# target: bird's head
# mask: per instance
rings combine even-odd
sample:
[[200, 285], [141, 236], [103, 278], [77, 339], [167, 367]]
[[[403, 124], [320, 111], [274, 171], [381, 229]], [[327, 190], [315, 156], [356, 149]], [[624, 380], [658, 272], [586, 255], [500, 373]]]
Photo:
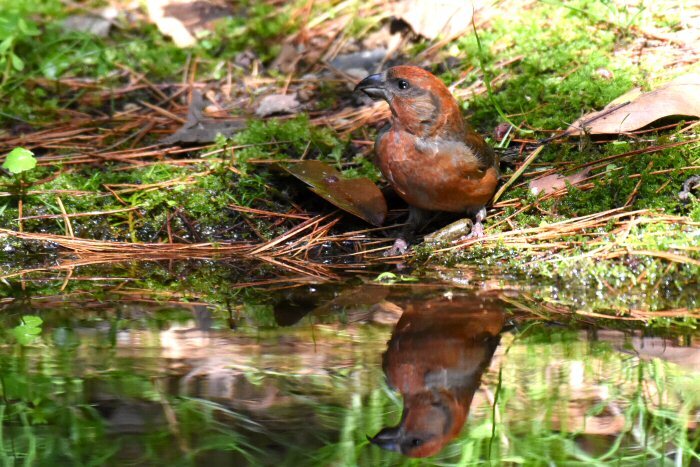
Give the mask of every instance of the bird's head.
[[404, 397], [404, 407], [401, 421], [398, 426], [384, 428], [372, 438], [368, 438], [371, 443], [384, 449], [398, 452], [410, 457], [427, 457], [437, 454], [446, 445], [459, 434], [468, 414], [471, 397], [467, 401], [461, 400], [459, 396], [448, 391], [428, 391]]
[[448, 137], [458, 138], [462, 136], [465, 130], [465, 125], [460, 111], [456, 101], [442, 81], [430, 72], [414, 66], [396, 66], [377, 74], [370, 75], [357, 84], [354, 91], [361, 91], [374, 99], [383, 99], [389, 104], [393, 118], [393, 124], [419, 137]]

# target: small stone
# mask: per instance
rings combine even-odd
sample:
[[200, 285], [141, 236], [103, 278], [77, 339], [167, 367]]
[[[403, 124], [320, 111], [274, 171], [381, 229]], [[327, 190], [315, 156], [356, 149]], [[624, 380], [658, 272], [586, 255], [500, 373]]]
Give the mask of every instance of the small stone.
[[99, 37], [107, 37], [112, 25], [112, 21], [101, 16], [97, 15], [75, 15], [69, 17], [62, 22], [62, 30], [69, 32], [81, 32], [93, 35]]
[[292, 94], [271, 94], [273, 95], [268, 95], [262, 98], [255, 112], [257, 116], [262, 117], [280, 113], [291, 113], [299, 109], [300, 103], [297, 99], [296, 95]]
[[605, 80], [610, 80], [614, 78], [614, 76], [612, 72], [602, 67], [595, 70], [595, 74], [599, 77]]

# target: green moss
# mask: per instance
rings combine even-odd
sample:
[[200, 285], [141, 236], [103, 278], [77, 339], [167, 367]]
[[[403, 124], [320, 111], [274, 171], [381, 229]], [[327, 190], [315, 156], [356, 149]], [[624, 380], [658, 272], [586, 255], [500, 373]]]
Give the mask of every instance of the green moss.
[[[133, 22], [122, 22], [104, 39], [81, 33], [63, 31], [61, 22], [67, 15], [65, 7], [56, 0], [45, 1], [23, 0], [18, 2], [5, 2], [0, 10], [0, 41], [12, 37], [12, 51], [23, 63], [21, 69], [13, 67], [0, 52], [0, 122], [12, 121], [49, 122], [58, 118], [57, 111], [66, 106], [74, 108], [82, 92], [55, 86], [44, 87], [36, 79], [56, 80], [72, 77], [99, 80], [101, 85], [117, 88], [128, 85], [130, 78], [123, 73], [124, 66], [137, 75], [144, 75], [154, 82], [171, 81], [174, 76], [179, 76], [192, 51], [178, 48], [152, 25]], [[242, 50], [251, 49], [258, 53], [263, 60], [268, 61], [277, 55], [281, 38], [291, 33], [297, 27], [287, 11], [294, 7], [293, 3], [281, 8], [255, 2], [243, 2], [232, 17], [222, 20], [219, 32], [203, 38], [193, 50], [199, 58], [198, 75], [200, 79], [221, 78], [226, 62]], [[90, 113], [102, 105], [114, 106], [115, 102], [99, 103], [91, 102], [84, 110]], [[17, 26], [21, 21], [28, 25], [25, 32]]]
[[[254, 160], [319, 159], [332, 164], [351, 177], [381, 178], [375, 165], [328, 128], [313, 125], [306, 116], [250, 122], [247, 128], [228, 140], [219, 140], [233, 167], [203, 159], [201, 164], [185, 166], [162, 164], [124, 171], [121, 165], [104, 164], [98, 172], [91, 167], [40, 167], [28, 174], [32, 190], [64, 190], [60, 197], [68, 213], [138, 209], [110, 215], [71, 218], [72, 228], [81, 236], [106, 239], [168, 241], [168, 228], [180, 240], [267, 239], [285, 231], [290, 225], [275, 225], [268, 219], [236, 213], [229, 205], [249, 206], [281, 212], [289, 208], [287, 188], [266, 162], [258, 164]], [[459, 62], [441, 74], [448, 84], [466, 76], [463, 87], [483, 77], [482, 58], [489, 78], [503, 74], [502, 84], [494, 85], [494, 96], [481, 95], [461, 103], [475, 127], [488, 134], [501, 120], [494, 103], [535, 139], [551, 134], [537, 131], [564, 128], [584, 113], [601, 107], [635, 86], [651, 89], [659, 72], [652, 61], [631, 65], [628, 54], [618, 52], [631, 48], [638, 35], [631, 27], [680, 27], [678, 14], [657, 2], [641, 8], [604, 0], [545, 1], [534, 4], [520, 14], [494, 18], [479, 32], [483, 46], [481, 51], [473, 34], [465, 34], [447, 48]], [[2, 4], [0, 21], [13, 27], [0, 28], [0, 41], [12, 35], [12, 50], [22, 61], [22, 70], [10, 65], [7, 52], [0, 68], [0, 125], [10, 129], [19, 121], [52, 122], [71, 114], [63, 109], [103, 115], [121, 108], [127, 103], [45, 81], [75, 77], [119, 90], [133, 82], [133, 75], [144, 75], [154, 83], [171, 82], [180, 75], [189, 55], [197, 59], [197, 80], [210, 81], [222, 78], [229, 71], [228, 62], [243, 50], [253, 50], [265, 64], [276, 56], [281, 40], [299, 27], [306, 1], [273, 6], [251, 1], [237, 3], [235, 16], [221, 21], [215, 33], [205, 34], [192, 50], [179, 50], [150, 24], [121, 24], [105, 40], [61, 30], [60, 21], [70, 13], [59, 0], [25, 0]], [[586, 259], [593, 247], [587, 244], [588, 236], [574, 235], [559, 239], [577, 246], [542, 255], [503, 246], [474, 246], [467, 251], [436, 255], [433, 247], [417, 247], [417, 261], [431, 265], [463, 263], [556, 281], [564, 280], [572, 291], [563, 301], [585, 296], [585, 303], [599, 305], [607, 286], [625, 289], [617, 304], [632, 307], [641, 296], [648, 300], [658, 290], [668, 291], [658, 306], [674, 306], [689, 300], [687, 291], [697, 286], [697, 268], [647, 256], [628, 256], [606, 260]], [[534, 206], [516, 215], [516, 208], [507, 208], [494, 222], [515, 215], [497, 229], [527, 228], [625, 206], [687, 216], [700, 223], [700, 205], [697, 192], [686, 205], [676, 197], [685, 179], [698, 172], [682, 168], [699, 164], [696, 144], [614, 160], [593, 172], [592, 187], [572, 188], [562, 198], [545, 200], [530, 194], [526, 184], [510, 188], [501, 199], [520, 199]], [[541, 153], [533, 168], [559, 167], [566, 175], [580, 165], [643, 148], [695, 137], [692, 132], [677, 136], [673, 130], [599, 145], [584, 136], [579, 142], [552, 143]], [[0, 198], [0, 222], [3, 227], [17, 228], [18, 200], [22, 197], [25, 216], [53, 215], [58, 218], [24, 220], [24, 230], [65, 233], [56, 194], [20, 194], [13, 179], [0, 175], [1, 191], [11, 191], [13, 196]], [[698, 260], [698, 238], [693, 229], [660, 223], [637, 224], [622, 241], [609, 234], [606, 242], [623, 242], [625, 248], [682, 254]], [[322, 80], [316, 93], [316, 109], [337, 109], [344, 105], [345, 86]], [[346, 36], [364, 36], [377, 25], [378, 17], [357, 17], [347, 26]], [[332, 5], [316, 2], [310, 16], [348, 13], [360, 6], [352, 2]], [[121, 192], [119, 201], [104, 185], [147, 185], [169, 182], [167, 186]], [[409, 58], [427, 48], [429, 41], [420, 41], [404, 50]], [[596, 233], [607, 235], [616, 227], [612, 223]], [[600, 77], [599, 68], [611, 71], [612, 79]], [[503, 67], [498, 62], [523, 57]], [[234, 79], [244, 72], [233, 66]], [[27, 23], [25, 29], [19, 27], [19, 17]], [[129, 94], [129, 102], [142, 96]]]
[[[487, 69], [493, 76], [503, 71], [493, 69], [496, 62], [521, 56], [523, 58], [502, 70], [509, 74], [506, 84], [495, 90], [494, 98], [501, 108], [518, 123], [538, 129], [553, 129], [566, 127], [583, 113], [602, 107], [631, 88], [633, 83], [639, 77], [639, 71], [631, 67], [624, 60], [616, 61], [612, 52], [619, 39], [615, 30], [597, 27], [590, 17], [565, 8], [553, 8], [547, 5], [538, 5], [525, 14], [495, 20], [492, 31], [479, 31], [486, 54]], [[486, 121], [492, 128], [498, 120], [488, 96], [482, 94], [468, 103], [469, 107], [475, 114], [474, 119], [478, 122]], [[463, 67], [472, 66], [480, 74], [478, 59], [479, 51], [474, 35], [468, 35], [458, 42], [460, 56], [467, 57]], [[599, 68], [605, 68], [614, 74], [613, 80], [604, 80], [594, 73]]]
[[[565, 128], [584, 113], [600, 109], [635, 86], [649, 88], [657, 84], [649, 78], [658, 72], [652, 62], [631, 66], [627, 55], [615, 52], [631, 45], [630, 26], [658, 25], [665, 13], [660, 5], [648, 5], [641, 9], [595, 0], [581, 0], [570, 2], [546, 1], [532, 6], [527, 13], [494, 19], [488, 29], [479, 31], [482, 44], [481, 52], [473, 34], [457, 40], [452, 52], [462, 63], [441, 75], [449, 83], [466, 76], [464, 87], [483, 75], [479, 58], [482, 52], [488, 78], [505, 73], [502, 85], [495, 86], [493, 97], [483, 94], [462, 103], [475, 127], [487, 132], [501, 121], [494, 105], [499, 106], [516, 123], [529, 130]], [[652, 291], [664, 286], [676, 291], [676, 299], [667, 297], [657, 303], [658, 307], [687, 306], [693, 298], [685, 290], [697, 288], [698, 267], [685, 264], [674, 264], [657, 257], [630, 256], [605, 260], [585, 258], [592, 249], [588, 236], [573, 235], [559, 238], [562, 243], [573, 242], [564, 250], [546, 254], [495, 245], [484, 246], [472, 245], [469, 250], [436, 255], [430, 246], [417, 248], [417, 262], [453, 264], [462, 263], [477, 267], [566, 281], [572, 290], [571, 303], [581, 294], [592, 307], [604, 305], [597, 295], [605, 293], [605, 285], [626, 290], [617, 305], [626, 306], [642, 297], [636, 304], [652, 299]], [[517, 199], [532, 207], [516, 215], [517, 208], [507, 208], [490, 223], [509, 218], [510, 225], [502, 224], [495, 231], [534, 227], [626, 206], [630, 209], [643, 209], [698, 218], [697, 200], [683, 205], [677, 196], [685, 179], [699, 172], [683, 168], [697, 164], [697, 143], [683, 146], [611, 160], [607, 166], [593, 170], [592, 187], [570, 188], [564, 197], [544, 200], [530, 193], [527, 184], [510, 188], [501, 200]], [[646, 134], [643, 141], [621, 138], [614, 142], [598, 145], [584, 136], [578, 145], [567, 142], [548, 145], [535, 162], [546, 168], [557, 166], [563, 175], [571, 174], [574, 167], [624, 153], [679, 141], [667, 130], [658, 134]], [[699, 238], [687, 227], [652, 222], [635, 226], [622, 242], [630, 249], [673, 253], [698, 259]], [[605, 79], [596, 72], [600, 68], [610, 71], [613, 78]], [[521, 57], [505, 67], [497, 67], [497, 62], [509, 60]], [[536, 132], [526, 136], [535, 139], [550, 135]], [[623, 240], [611, 236], [604, 240], [613, 243]], [[613, 303], [609, 300], [604, 304], [609, 308]], [[592, 289], [592, 294], [579, 292]]]
[[254, 2], [240, 2], [237, 6], [240, 10], [230, 17], [224, 18], [217, 25], [215, 33], [204, 37], [197, 46], [207, 53], [215, 56], [228, 57], [244, 50], [252, 50], [265, 62], [272, 60], [277, 56], [280, 50], [280, 41], [274, 39], [280, 39], [294, 31], [297, 27], [289, 13], [295, 2], [291, 2], [286, 7], [276, 6]]
[[335, 154], [342, 150], [341, 143], [330, 129], [311, 125], [307, 115], [302, 115], [286, 120], [256, 120], [250, 121], [247, 128], [233, 137], [231, 143], [241, 148], [235, 149], [234, 157], [238, 167], [246, 171], [250, 168], [247, 163], [252, 159], [285, 159], [298, 158], [305, 154], [307, 158], [336, 158]]
[[[251, 121], [248, 127], [229, 140], [221, 139], [217, 144], [222, 148], [232, 148], [232, 163], [241, 173], [229, 169], [227, 163], [209, 162], [204, 158], [201, 164], [181, 166], [164, 163], [117, 171], [121, 166], [106, 164], [100, 172], [81, 165], [55, 174], [57, 168], [43, 166], [29, 173], [26, 180], [32, 184], [21, 194], [12, 177], [0, 176], [4, 190], [17, 191], [16, 195], [2, 200], [0, 218], [5, 226], [17, 228], [18, 200], [23, 199], [23, 217], [52, 215], [52, 219], [27, 219], [22, 223], [27, 231], [42, 231], [62, 234], [66, 233], [55, 191], [65, 191], [60, 197], [68, 214], [137, 209], [113, 214], [71, 218], [71, 226], [77, 235], [101, 239], [155, 241], [168, 239], [168, 224], [172, 233], [180, 237], [199, 241], [225, 239], [257, 239], [260, 235], [271, 238], [284, 232], [289, 226], [273, 224], [273, 218], [245, 217], [230, 209], [230, 205], [249, 206], [274, 211], [288, 210], [288, 199], [274, 185], [274, 175], [268, 164], [252, 164], [252, 159], [271, 160], [295, 159], [301, 157], [322, 159], [343, 168], [352, 155], [347, 152], [348, 146], [339, 140], [331, 130], [311, 125], [306, 115], [286, 120]], [[371, 174], [376, 180], [378, 172], [370, 163], [360, 156], [349, 166], [348, 175]], [[27, 194], [26, 190], [51, 192], [47, 194]], [[118, 197], [109, 192], [106, 186], [117, 192]]]

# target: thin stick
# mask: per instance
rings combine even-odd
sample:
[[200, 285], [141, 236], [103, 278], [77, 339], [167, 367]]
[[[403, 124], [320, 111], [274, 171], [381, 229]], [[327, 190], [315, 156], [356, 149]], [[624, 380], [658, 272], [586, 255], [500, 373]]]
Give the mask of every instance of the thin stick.
[[510, 178], [498, 191], [495, 195], [493, 199], [492, 204], [497, 202], [500, 197], [505, 191], [509, 187], [512, 185], [535, 159], [539, 153], [543, 150], [544, 146], [539, 146], [529, 155], [522, 165]]
[[[23, 218], [24, 220], [31, 219], [52, 219], [63, 218], [64, 221], [68, 218], [96, 216], [101, 215], [108, 215], [127, 212], [132, 211], [139, 209], [138, 207], [133, 207], [129, 208], [115, 210], [105, 211], [95, 211], [72, 213], [67, 213], [63, 208], [61, 214], [27, 216]], [[59, 201], [59, 205], [62, 209], [64, 205], [60, 202], [60, 198], [58, 196], [56, 197]]]
[[74, 234], [71, 223], [65, 208], [60, 197], [56, 195], [56, 199], [61, 212], [62, 217], [64, 221], [66, 231], [68, 235], [72, 238], [74, 237]]
[[18, 224], [19, 232], [22, 233], [23, 231], [23, 225], [22, 221], [23, 211], [23, 203], [22, 199], [19, 199], [18, 204]]

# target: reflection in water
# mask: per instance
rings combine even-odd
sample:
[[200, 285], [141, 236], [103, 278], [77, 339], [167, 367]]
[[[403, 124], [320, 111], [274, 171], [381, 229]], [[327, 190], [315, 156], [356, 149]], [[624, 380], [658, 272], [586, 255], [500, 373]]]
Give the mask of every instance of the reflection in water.
[[409, 303], [394, 330], [383, 358], [383, 369], [391, 386], [400, 392], [404, 401], [403, 414], [398, 426], [385, 428], [370, 440], [373, 444], [414, 457], [424, 457], [434, 455], [459, 434], [466, 420], [473, 397], [480, 383], [482, 374], [489, 364], [500, 339], [499, 334], [504, 324], [505, 314], [500, 303], [495, 300], [474, 295], [435, 299]]
[[[165, 303], [141, 290], [118, 289], [121, 295], [91, 295], [85, 291], [65, 293], [59, 280], [55, 292], [16, 288], [13, 298], [0, 301], [0, 465], [158, 465], [389, 466], [416, 466], [415, 459], [369, 445], [365, 435], [375, 433], [374, 443], [412, 457], [434, 455], [420, 465], [451, 466], [480, 463], [538, 465], [697, 465], [700, 415], [700, 333], [681, 329], [668, 337], [654, 337], [646, 327], [628, 331], [580, 327], [581, 322], [556, 326], [521, 311], [508, 318], [527, 324], [518, 335], [500, 334], [504, 319], [500, 301], [470, 291], [413, 285], [306, 286], [273, 293], [242, 295], [210, 307], [199, 303]], [[23, 317], [41, 315], [41, 331], [29, 345], [16, 341]], [[404, 396], [403, 418], [396, 428], [379, 429], [396, 422], [394, 398], [387, 397], [385, 379]], [[499, 367], [498, 383], [485, 369]], [[496, 407], [488, 394], [498, 391]]]

